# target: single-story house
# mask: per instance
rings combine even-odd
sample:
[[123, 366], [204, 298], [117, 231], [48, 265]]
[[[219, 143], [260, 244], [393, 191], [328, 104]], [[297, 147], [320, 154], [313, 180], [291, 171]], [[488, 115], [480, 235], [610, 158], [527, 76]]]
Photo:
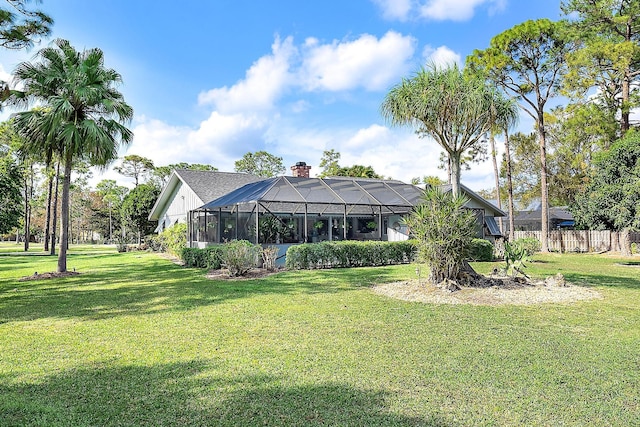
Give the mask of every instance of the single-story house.
[[[514, 212], [514, 226], [516, 231], [538, 231], [542, 229], [542, 212], [541, 205], [538, 203], [529, 207], [525, 210]], [[548, 221], [549, 223], [549, 229], [572, 229], [575, 225], [574, 217], [565, 205], [562, 207], [549, 207]]]
[[212, 171], [174, 170], [170, 176], [168, 182], [164, 187], [150, 213], [149, 220], [158, 221], [158, 225], [155, 231], [159, 232], [179, 222], [186, 223], [187, 219], [187, 213], [248, 183], [258, 181], [264, 178], [253, 175], [241, 173], [233, 173]]
[[[188, 222], [188, 246], [201, 247], [236, 239], [245, 239], [259, 244], [282, 245], [281, 254], [290, 244], [342, 240], [379, 240], [392, 241], [409, 239], [409, 233], [402, 220], [421, 200], [424, 189], [401, 181], [347, 177], [309, 178], [309, 167], [302, 161], [291, 167], [294, 176], [282, 176], [266, 179], [247, 174], [180, 170], [173, 173], [148, 218], [159, 221], [158, 232], [178, 222]], [[505, 213], [463, 185], [461, 190], [469, 199], [467, 206], [475, 212], [478, 219], [478, 237], [492, 239], [501, 235], [494, 218], [507, 215]], [[442, 186], [443, 191], [451, 191], [451, 186]]]
[[280, 176], [248, 184], [226, 195], [212, 201], [189, 213], [190, 232], [188, 240], [193, 246], [200, 247], [235, 239], [244, 239], [263, 244], [290, 244], [342, 240], [405, 240], [407, 236], [406, 228], [402, 224], [402, 217], [408, 214], [421, 198], [423, 190], [415, 186], [398, 181], [347, 177], [315, 178], [295, 176]]

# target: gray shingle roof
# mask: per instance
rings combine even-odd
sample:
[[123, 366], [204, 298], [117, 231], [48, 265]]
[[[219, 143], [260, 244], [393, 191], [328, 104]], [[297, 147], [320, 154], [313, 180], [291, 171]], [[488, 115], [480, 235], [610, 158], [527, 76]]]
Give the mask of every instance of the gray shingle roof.
[[176, 190], [181, 184], [185, 185], [193, 191], [203, 204], [218, 198], [246, 184], [265, 179], [251, 174], [210, 171], [202, 171], [184, 170], [173, 170], [168, 182], [160, 194], [149, 215], [149, 219], [154, 221], [159, 219], [167, 205], [171, 202]]
[[204, 171], [184, 170], [175, 171], [187, 186], [189, 186], [205, 204], [224, 195], [246, 184], [258, 181], [265, 178], [243, 173], [237, 173], [210, 171]]
[[[462, 194], [475, 201], [486, 208], [493, 211], [495, 217], [506, 217], [507, 213], [493, 204], [488, 201], [480, 196], [464, 185], [461, 184], [460, 187]], [[444, 192], [448, 192], [452, 191], [452, 184], [446, 184], [438, 187]]]

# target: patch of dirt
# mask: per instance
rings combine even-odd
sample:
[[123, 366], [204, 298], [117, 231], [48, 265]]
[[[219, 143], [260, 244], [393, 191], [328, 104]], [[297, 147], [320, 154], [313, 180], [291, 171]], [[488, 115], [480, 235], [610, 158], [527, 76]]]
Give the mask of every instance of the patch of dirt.
[[184, 262], [178, 257], [168, 253], [162, 252], [158, 252], [160, 253], [157, 253], [160, 257], [170, 261], [175, 264], [183, 266]]
[[227, 269], [211, 270], [208, 273], [206, 277], [213, 280], [244, 280], [257, 279], [267, 277], [282, 271], [277, 269], [275, 270], [269, 270], [262, 268], [254, 268], [245, 275], [243, 276], [230, 276]]
[[81, 274], [78, 272], [70, 271], [60, 273], [58, 272], [37, 273], [33, 275], [29, 276], [22, 277], [19, 281], [23, 281], [42, 280], [46, 279], [66, 277], [75, 276]]
[[436, 286], [424, 280], [420, 281], [416, 280], [396, 282], [378, 285], [372, 288], [373, 292], [381, 295], [406, 301], [436, 304], [462, 304], [487, 306], [510, 305], [530, 305], [548, 303], [569, 303], [586, 300], [601, 299], [603, 295], [592, 289], [578, 286], [565, 282], [561, 275], [549, 278], [545, 281], [533, 282], [521, 279], [503, 278], [490, 277], [491, 286], [463, 287], [453, 292], [442, 286]]

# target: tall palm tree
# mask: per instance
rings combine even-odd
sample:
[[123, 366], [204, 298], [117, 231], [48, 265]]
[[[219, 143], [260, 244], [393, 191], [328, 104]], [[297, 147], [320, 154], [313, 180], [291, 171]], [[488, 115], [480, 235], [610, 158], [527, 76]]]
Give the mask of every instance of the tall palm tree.
[[458, 196], [460, 185], [460, 168], [462, 155], [467, 151], [479, 145], [484, 135], [491, 127], [490, 107], [496, 92], [490, 84], [480, 75], [465, 72], [456, 65], [441, 67], [433, 64], [426, 68], [420, 69], [414, 76], [404, 79], [390, 90], [386, 96], [381, 107], [381, 112], [384, 118], [393, 125], [409, 125], [414, 127], [418, 135], [431, 137], [446, 151], [451, 165], [452, 173], [452, 193]]
[[16, 113], [17, 130], [32, 144], [51, 144], [55, 146], [64, 165], [61, 215], [62, 219], [61, 241], [58, 262], [58, 273], [67, 271], [66, 259], [69, 235], [69, 192], [74, 161], [85, 158], [91, 165], [104, 167], [117, 158], [119, 145], [131, 143], [133, 133], [124, 125], [133, 118], [133, 110], [124, 100], [122, 95], [115, 87], [122, 82], [121, 77], [115, 70], [105, 68], [103, 52], [96, 48], [78, 52], [67, 40], [57, 39], [52, 46], [40, 50], [36, 57], [39, 61], [34, 63], [26, 62], [19, 64], [14, 73], [14, 80], [23, 86], [23, 91], [13, 92], [9, 100], [13, 105], [28, 106], [37, 102], [44, 107], [41, 114], [35, 114], [31, 111]]

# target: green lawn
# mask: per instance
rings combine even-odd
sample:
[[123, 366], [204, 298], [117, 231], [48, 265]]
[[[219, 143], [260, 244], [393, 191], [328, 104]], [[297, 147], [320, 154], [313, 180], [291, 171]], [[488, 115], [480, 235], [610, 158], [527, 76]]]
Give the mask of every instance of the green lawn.
[[[362, 426], [392, 425], [475, 426], [531, 425], [620, 426], [640, 425], [640, 267], [616, 265], [616, 258], [594, 255], [540, 255], [527, 271], [536, 277], [562, 272], [571, 282], [599, 288], [605, 299], [564, 305], [549, 304], [529, 307], [494, 307], [430, 305], [397, 301], [371, 293], [370, 284], [414, 277], [414, 266], [281, 273], [264, 280], [223, 282], [205, 279], [203, 271], [179, 267], [154, 254], [105, 252], [104, 247], [72, 248], [68, 266], [82, 274], [66, 279], [18, 282], [19, 277], [55, 270], [55, 257], [0, 255], [0, 426], [212, 425], [219, 426], [339, 425]], [[490, 271], [492, 263], [474, 265], [479, 271]]]

